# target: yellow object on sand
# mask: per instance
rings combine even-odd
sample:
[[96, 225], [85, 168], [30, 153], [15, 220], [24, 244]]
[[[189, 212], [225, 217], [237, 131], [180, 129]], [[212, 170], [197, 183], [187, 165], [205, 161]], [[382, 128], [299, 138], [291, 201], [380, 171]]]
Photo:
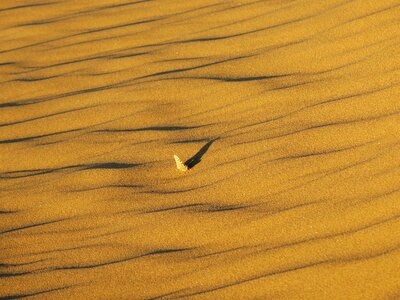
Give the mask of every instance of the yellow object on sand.
[[184, 172], [188, 170], [188, 168], [181, 160], [177, 155], [174, 155], [174, 157], [176, 164], [177, 169]]

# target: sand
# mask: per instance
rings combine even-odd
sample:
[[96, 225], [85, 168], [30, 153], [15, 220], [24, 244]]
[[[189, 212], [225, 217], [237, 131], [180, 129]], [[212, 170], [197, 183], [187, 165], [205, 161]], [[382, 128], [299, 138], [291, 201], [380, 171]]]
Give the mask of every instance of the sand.
[[[398, 299], [400, 295], [400, 146], [399, 141], [400, 119], [400, 55], [398, 46], [400, 30], [400, 5], [397, 0], [309, 1], [146, 1], [100, 0], [68, 1], [1, 0], [0, 8], [0, 296], [13, 298], [66, 299]], [[177, 170], [173, 155], [179, 156], [190, 168], [185, 173]]]

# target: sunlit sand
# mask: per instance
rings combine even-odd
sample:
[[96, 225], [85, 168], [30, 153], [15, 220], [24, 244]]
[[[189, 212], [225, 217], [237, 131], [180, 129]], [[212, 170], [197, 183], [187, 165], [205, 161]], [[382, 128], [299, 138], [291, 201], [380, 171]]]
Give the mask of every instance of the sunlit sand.
[[400, 143], [400, 58], [398, 45], [400, 30], [400, 3], [394, 0], [318, 1], [140, 1], [104, 0], [64, 1], [2, 0], [0, 6], [0, 297], [50, 299], [394, 299], [400, 298], [400, 239]]

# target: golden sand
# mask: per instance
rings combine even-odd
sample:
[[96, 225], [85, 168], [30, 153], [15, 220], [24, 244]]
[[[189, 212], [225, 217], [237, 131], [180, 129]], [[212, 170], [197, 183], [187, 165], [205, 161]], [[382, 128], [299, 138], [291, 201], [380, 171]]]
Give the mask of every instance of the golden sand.
[[[400, 56], [398, 43], [400, 34], [400, 4], [398, 0], [201, 1], [45, 0], [1, 0], [0, 9], [0, 297], [35, 297], [39, 299], [394, 299], [400, 298], [400, 143]], [[176, 169], [173, 154], [177, 154], [191, 170], [183, 173]]]

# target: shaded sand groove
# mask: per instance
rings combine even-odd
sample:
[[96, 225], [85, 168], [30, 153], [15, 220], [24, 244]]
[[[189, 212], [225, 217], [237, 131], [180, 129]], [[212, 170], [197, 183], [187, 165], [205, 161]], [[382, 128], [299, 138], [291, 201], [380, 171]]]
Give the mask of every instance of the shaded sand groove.
[[[223, 299], [395, 299], [400, 296], [400, 186], [400, 55], [399, 51], [400, 5], [398, 1], [340, 0], [200, 1], [100, 0], [96, 1], [2, 0], [0, 6], [0, 294], [4, 299], [31, 297], [39, 299], [169, 299], [190, 298]], [[183, 173], [176, 170], [173, 154], [177, 154], [190, 169]]]

